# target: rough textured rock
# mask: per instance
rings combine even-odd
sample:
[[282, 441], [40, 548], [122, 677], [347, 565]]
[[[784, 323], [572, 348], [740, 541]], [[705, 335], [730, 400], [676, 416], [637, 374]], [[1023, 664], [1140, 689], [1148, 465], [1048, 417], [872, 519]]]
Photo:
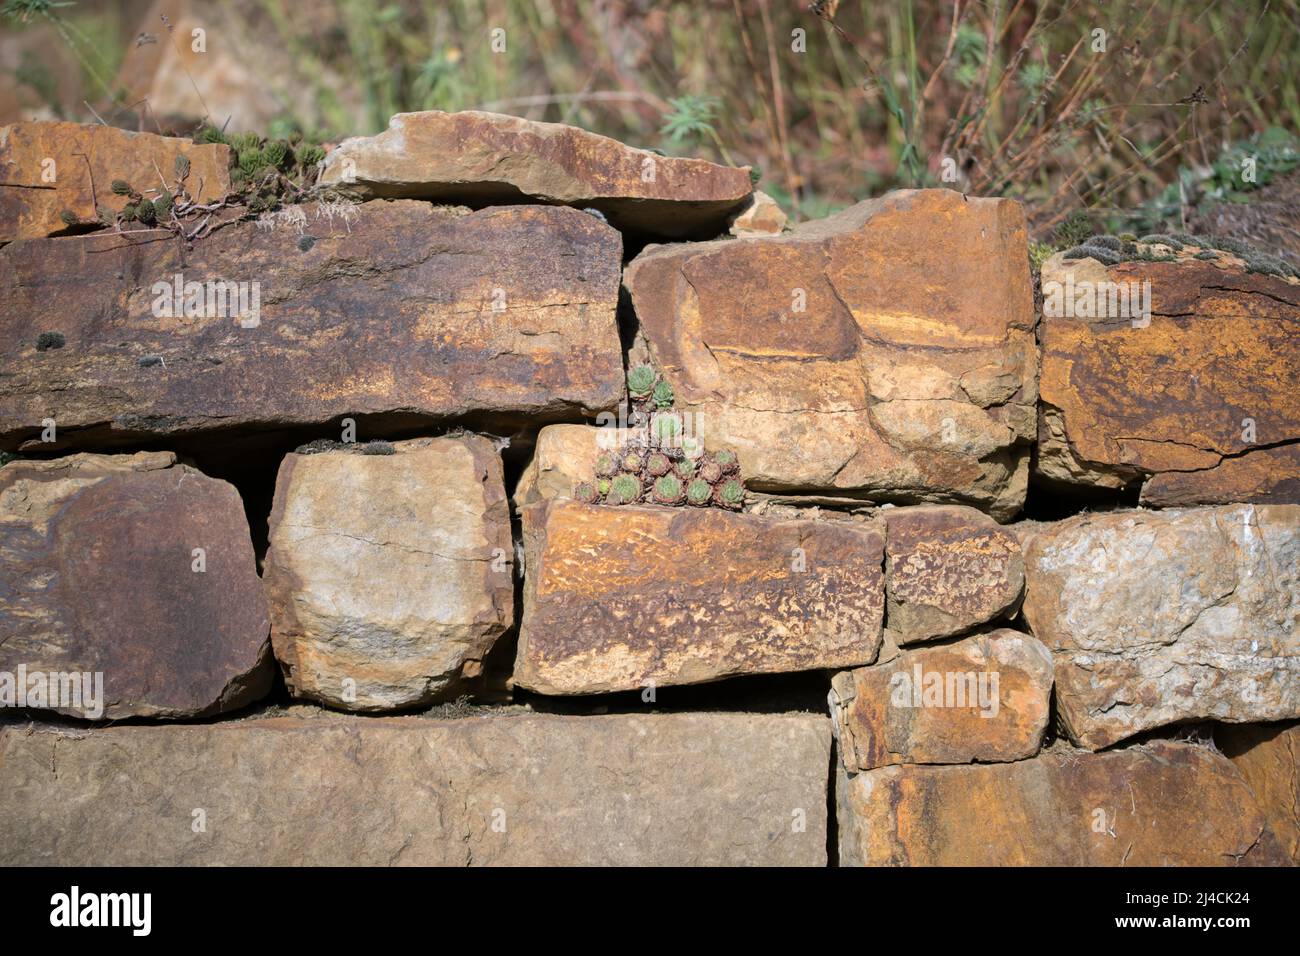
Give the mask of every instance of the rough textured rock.
[[1085, 282], [1150, 283], [1151, 319], [1061, 317], [1045, 313], [1040, 330], [1042, 359], [1038, 470], [1043, 477], [1055, 481], [1115, 488], [1142, 482], [1142, 501], [1162, 507], [1237, 502], [1300, 502], [1300, 305], [1300, 282], [1246, 271], [1240, 260], [1226, 256], [1223, 261], [1125, 262], [1107, 268], [1090, 258], [1067, 264], [1059, 254], [1043, 265], [1043, 288], [1082, 289]]
[[1057, 710], [1073, 741], [1090, 749], [1104, 747], [1142, 731], [1174, 722], [1209, 718], [1232, 723], [1286, 719], [1300, 715], [1300, 505], [1243, 505], [1164, 512], [1130, 511], [1085, 515], [1040, 527], [1025, 540], [1026, 594], [1023, 612], [1033, 631], [1055, 655]]
[[548, 426], [540, 430], [532, 457], [517, 482], [512, 498], [516, 508], [557, 497], [572, 497], [574, 486], [580, 482], [593, 480], [595, 459], [602, 448], [619, 448], [626, 439], [630, 431], [624, 428], [558, 424]]
[[1300, 725], [1221, 725], [1215, 729], [1215, 742], [1246, 779], [1282, 850], [1294, 864], [1300, 865]]
[[787, 224], [787, 216], [776, 201], [762, 191], [754, 191], [750, 201], [739, 214], [735, 216], [728, 230], [734, 236], [741, 238], [756, 238], [781, 234]]
[[[325, 422], [337, 416], [398, 414], [422, 420], [469, 416], [531, 421], [612, 408], [623, 395], [623, 369], [614, 312], [619, 288], [621, 241], [617, 232], [577, 210], [537, 206], [495, 208], [474, 213], [403, 200], [342, 207], [297, 207], [271, 222], [228, 225], [196, 243], [181, 262], [179, 245], [111, 234], [12, 243], [0, 250], [0, 363], [9, 373], [0, 400], [0, 446], [35, 437], [44, 418], [55, 417], [61, 441], [115, 437], [209, 429]], [[259, 282], [260, 310], [255, 328], [231, 309], [201, 318], [155, 318], [156, 282], [171, 284], [178, 273], [188, 282]], [[37, 351], [38, 336], [50, 330], [64, 335], [64, 347]]]
[[887, 622], [897, 641], [904, 644], [961, 634], [1005, 614], [1016, 606], [1022, 594], [1024, 578], [1023, 561], [1018, 539], [979, 511], [964, 506], [921, 506], [883, 510], [887, 528], [886, 563]]
[[[0, 789], [0, 863], [7, 865], [740, 865], [826, 865], [826, 783], [830, 740], [826, 719], [811, 715], [697, 714], [562, 717], [524, 714], [445, 721], [420, 718], [290, 717], [186, 726], [111, 728], [80, 736], [52, 731], [0, 730], [0, 759], [6, 785]], [[196, 810], [202, 810], [205, 830], [195, 833]]]
[[1028, 468], [1027, 447], [1034, 434], [1036, 353], [1023, 213], [1013, 201], [965, 198], [950, 190], [897, 191], [763, 242], [724, 241], [649, 247], [630, 264], [624, 277], [653, 359], [674, 387], [678, 409], [701, 414], [699, 431], [707, 446], [737, 451], [750, 485], [757, 491], [834, 492], [881, 500], [967, 502], [1006, 520], [1023, 504]]
[[727, 228], [728, 218], [747, 202], [752, 189], [748, 168], [723, 167], [704, 160], [668, 157], [574, 127], [479, 111], [455, 112], [428, 111], [393, 115], [387, 130], [375, 136], [346, 139], [327, 159], [321, 182], [346, 185], [369, 196], [419, 198], [478, 205], [530, 199], [595, 209], [617, 228], [636, 233], [676, 238], [716, 236]]
[[705, 682], [735, 675], [860, 666], [874, 660], [881, 644], [883, 536], [876, 525], [846, 521], [776, 520], [712, 509], [593, 505], [558, 499], [523, 509], [526, 569], [523, 613], [515, 672], [517, 685], [547, 694], [583, 694]]
[[1014, 763], [950, 767], [896, 766], [870, 771], [848, 779], [840, 775], [839, 798], [840, 865], [985, 866], [1161, 866], [1277, 865], [1285, 862], [1244, 780], [1227, 760], [1204, 747], [1160, 741], [1149, 745], [1100, 754], [1053, 753]]
[[270, 522], [270, 545], [265, 564], [265, 583], [271, 611], [273, 645], [291, 693], [347, 709], [369, 711], [428, 704], [443, 694], [469, 669], [474, 677], [486, 652], [513, 623], [513, 546], [500, 457], [486, 438], [467, 436], [397, 442], [391, 455], [344, 450], [288, 455], [280, 467]]
[[234, 487], [176, 462], [171, 452], [114, 456], [78, 455], [43, 461], [14, 460], [0, 471], [0, 672], [102, 674], [102, 714], [92, 713], [88, 706], [49, 708], [88, 718], [201, 716], [239, 707], [266, 694], [271, 680], [267, 609], [241, 500]]
[[229, 173], [230, 151], [226, 145], [197, 145], [188, 140], [145, 133], [132, 133], [109, 126], [47, 121], [17, 123], [0, 128], [0, 208], [0, 241], [44, 237], [68, 232], [71, 227], [60, 218], [64, 211], [92, 225], [98, 220], [97, 206], [116, 215], [129, 200], [111, 192], [112, 180], [122, 179], [141, 191], [163, 187], [159, 170], [168, 183], [173, 182], [175, 157], [185, 155], [192, 165], [185, 185], [195, 199], [205, 203], [223, 199], [230, 191]]
[[833, 680], [830, 703], [844, 765], [851, 773], [893, 764], [947, 764], [1020, 760], [1037, 754], [1047, 726], [1053, 676], [1051, 655], [1039, 641], [1019, 632], [1001, 629], [942, 646], [904, 651], [888, 663], [840, 673]]

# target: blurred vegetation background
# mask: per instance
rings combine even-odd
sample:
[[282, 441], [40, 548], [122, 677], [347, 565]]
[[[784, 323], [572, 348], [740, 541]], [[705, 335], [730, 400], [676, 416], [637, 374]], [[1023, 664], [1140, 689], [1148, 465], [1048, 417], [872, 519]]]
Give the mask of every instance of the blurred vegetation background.
[[[200, 121], [279, 136], [296, 129], [320, 141], [376, 132], [400, 111], [481, 109], [582, 126], [639, 146], [756, 167], [762, 187], [798, 219], [815, 218], [893, 187], [946, 184], [976, 195], [1008, 195], [1025, 201], [1037, 236], [1051, 237], [1081, 211], [1112, 230], [1195, 226], [1195, 219], [1289, 176], [1300, 164], [1300, 0], [1135, 0], [1086, 3], [1067, 0], [822, 0], [809, 6], [806, 0], [444, 0], [440, 2], [345, 0], [118, 0], [2, 0], [0, 123], [23, 117], [63, 117], [157, 131], [190, 133]], [[1254, 182], [1243, 176], [1245, 158], [1254, 160]], [[195, 28], [203, 30], [203, 51], [193, 50]]]

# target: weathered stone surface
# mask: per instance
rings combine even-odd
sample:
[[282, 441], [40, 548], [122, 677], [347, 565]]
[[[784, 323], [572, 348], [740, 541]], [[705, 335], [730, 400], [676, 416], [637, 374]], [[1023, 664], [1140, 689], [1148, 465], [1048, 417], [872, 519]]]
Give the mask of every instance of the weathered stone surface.
[[1227, 760], [1205, 747], [1161, 741], [1149, 745], [1100, 754], [1053, 753], [1014, 763], [950, 767], [899, 766], [882, 768], [839, 780], [840, 865], [984, 866], [1160, 866], [1278, 865], [1285, 862], [1244, 780]]
[[[199, 725], [114, 727], [79, 736], [53, 731], [0, 730], [0, 833], [0, 865], [826, 865], [826, 779], [830, 740], [826, 719], [812, 715], [696, 714], [563, 717], [523, 714], [444, 721], [419, 718], [289, 717]], [[193, 808], [205, 810], [206, 832], [193, 832]]]
[[975, 509], [961, 506], [923, 506], [884, 509], [887, 531], [886, 554], [887, 625], [901, 644], [957, 635], [995, 619], [1014, 608], [1022, 595], [1024, 578], [1021, 548], [1015, 536]]
[[1300, 725], [1221, 725], [1216, 728], [1214, 736], [1217, 745], [1245, 777], [1282, 850], [1294, 864], [1300, 865]]
[[1056, 282], [1063, 303], [1075, 301], [1085, 282], [1150, 283], [1151, 317], [1077, 318], [1052, 314], [1046, 302], [1040, 332], [1042, 359], [1038, 472], [1049, 480], [1116, 488], [1141, 482], [1143, 503], [1161, 506], [1250, 502], [1300, 502], [1300, 366], [1300, 281], [1245, 271], [1242, 261], [1228, 256], [1221, 261], [1124, 262], [1108, 268], [1091, 259], [1066, 262], [1059, 254], [1043, 265], [1044, 293]]
[[945, 764], [1020, 760], [1037, 754], [1047, 726], [1053, 675], [1051, 653], [1035, 638], [1012, 630], [1001, 629], [942, 646], [904, 651], [888, 663], [842, 672], [834, 678], [829, 704], [845, 766], [851, 773], [893, 764]]
[[[55, 417], [63, 442], [76, 442], [79, 430], [97, 429], [97, 437], [181, 432], [209, 428], [317, 423], [342, 415], [389, 413], [440, 419], [472, 415], [534, 420], [611, 408], [623, 395], [623, 369], [614, 312], [618, 293], [621, 241], [616, 231], [573, 209], [532, 206], [466, 212], [406, 200], [345, 207], [303, 207], [302, 234], [286, 216], [267, 229], [251, 222], [223, 227], [181, 255], [179, 245], [112, 234], [13, 243], [0, 250], [0, 363], [9, 374], [0, 401], [0, 445], [36, 437], [43, 418]], [[177, 273], [187, 282], [260, 282], [260, 314], [255, 328], [244, 317], [156, 318], [154, 283], [172, 283]], [[61, 348], [36, 351], [37, 338], [45, 331], [61, 332], [67, 343]]]
[[467, 666], [475, 671], [498, 637], [513, 624], [513, 546], [500, 458], [490, 441], [477, 435], [397, 442], [387, 455], [348, 450], [286, 456], [277, 479], [265, 573], [274, 648], [292, 694], [346, 709], [372, 711], [431, 703], [453, 686]]
[[44, 461], [15, 460], [0, 470], [0, 672], [102, 674], [102, 712], [84, 697], [81, 706], [52, 706], [48, 708], [92, 719], [201, 716], [235, 708], [264, 696], [271, 684], [267, 607], [240, 498], [234, 487], [176, 462], [169, 452], [115, 456], [79, 455]]
[[546, 694], [583, 694], [706, 682], [730, 676], [858, 666], [874, 661], [881, 642], [883, 535], [877, 525], [847, 521], [776, 520], [712, 509], [592, 505], [559, 499], [524, 507], [525, 567], [524, 609], [515, 672], [517, 685]]
[[741, 238], [756, 238], [780, 234], [786, 226], [787, 216], [776, 201], [762, 191], [754, 191], [750, 201], [739, 214], [735, 216], [728, 230], [734, 236]]
[[70, 231], [60, 215], [66, 210], [79, 220], [94, 224], [98, 219], [97, 206], [116, 215], [128, 201], [128, 197], [115, 195], [110, 188], [113, 180], [122, 179], [147, 195], [146, 189], [159, 189], [175, 180], [174, 164], [177, 156], [187, 156], [191, 165], [185, 187], [197, 201], [208, 203], [224, 198], [230, 191], [229, 171], [230, 151], [226, 145], [197, 145], [188, 140], [145, 133], [133, 133], [108, 126], [46, 121], [16, 123], [0, 128], [0, 217], [0, 243], [16, 239], [40, 238]]
[[1025, 540], [1026, 594], [1023, 612], [1034, 634], [1054, 653], [1058, 711], [1073, 741], [1090, 749], [1102, 748], [1144, 730], [1181, 721], [1210, 718], [1235, 723], [1300, 717], [1300, 505], [1242, 505], [1165, 512], [1129, 511], [1085, 515], [1040, 527]]
[[1023, 213], [1014, 201], [966, 199], [950, 190], [899, 191], [762, 242], [724, 241], [649, 247], [630, 264], [624, 278], [653, 359], [673, 385], [679, 409], [700, 414], [700, 435], [709, 447], [737, 451], [751, 487], [758, 491], [831, 491], [880, 500], [967, 502], [1006, 520], [1023, 505], [1035, 416], [1036, 354]]
[[532, 457], [519, 478], [511, 500], [516, 508], [557, 497], [571, 498], [576, 483], [593, 480], [595, 460], [601, 449], [622, 447], [631, 429], [582, 425], [557, 424], [548, 426], [540, 430]]
[[393, 115], [387, 130], [375, 136], [346, 139], [327, 159], [321, 182], [343, 184], [370, 196], [419, 198], [478, 205], [531, 199], [598, 210], [613, 226], [636, 233], [676, 238], [716, 236], [726, 230], [729, 217], [744, 205], [752, 191], [748, 168], [723, 167], [704, 160], [668, 157], [574, 127], [479, 111], [455, 112], [428, 111]]

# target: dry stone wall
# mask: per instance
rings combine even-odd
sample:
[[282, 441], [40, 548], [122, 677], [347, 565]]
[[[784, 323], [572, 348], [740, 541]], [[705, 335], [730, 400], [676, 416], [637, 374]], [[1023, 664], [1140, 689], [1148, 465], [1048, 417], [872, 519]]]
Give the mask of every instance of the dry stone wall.
[[[254, 211], [230, 188], [230, 149], [59, 122], [0, 129], [0, 182], [36, 182], [48, 157], [67, 175], [51, 189], [6, 191], [0, 228], [0, 864], [1276, 865], [1300, 862], [1296, 822], [1300, 713], [1300, 472], [1296, 471], [1300, 288], [1295, 272], [1172, 237], [1085, 246], [1044, 265], [1038, 314], [1020, 207], [943, 190], [899, 191], [792, 229], [745, 170], [663, 156], [570, 128], [483, 113], [397, 115], [386, 132], [331, 149], [310, 202]], [[183, 186], [149, 225], [85, 205], [89, 186], [139, 175], [140, 166], [205, 171], [203, 203]], [[1149, 282], [1149, 310], [1117, 313], [1105, 289]]]

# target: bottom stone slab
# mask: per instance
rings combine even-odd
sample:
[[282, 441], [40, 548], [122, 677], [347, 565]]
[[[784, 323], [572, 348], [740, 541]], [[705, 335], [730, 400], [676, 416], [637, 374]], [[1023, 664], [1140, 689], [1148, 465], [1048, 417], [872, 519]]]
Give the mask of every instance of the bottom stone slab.
[[1287, 863], [1246, 782], [1228, 760], [1207, 747], [1163, 741], [1101, 754], [1060, 752], [1014, 763], [967, 766], [891, 766], [849, 777], [841, 770], [838, 785], [839, 855], [840, 865], [945, 866], [1158, 866], [1280, 865]]
[[339, 717], [308, 710], [308, 715], [228, 721], [219, 724], [82, 728], [12, 725], [0, 730], [0, 865], [826, 865], [826, 787], [830, 755], [829, 722], [815, 715], [695, 714], [570, 717], [521, 713], [457, 719]]

